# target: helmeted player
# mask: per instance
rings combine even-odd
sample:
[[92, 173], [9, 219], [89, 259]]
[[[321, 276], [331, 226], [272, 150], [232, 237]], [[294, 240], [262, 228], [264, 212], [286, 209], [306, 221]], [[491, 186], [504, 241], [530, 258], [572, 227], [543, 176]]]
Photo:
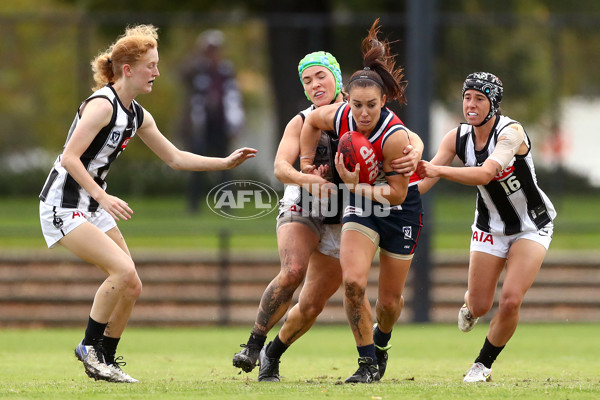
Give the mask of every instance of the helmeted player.
[[[420, 193], [425, 193], [441, 178], [468, 185], [477, 186], [477, 200], [471, 240], [468, 283], [465, 301], [458, 314], [458, 328], [465, 332], [471, 331], [479, 317], [485, 315], [493, 305], [495, 291], [501, 272], [506, 271], [496, 314], [492, 318], [489, 330], [479, 355], [464, 377], [465, 382], [490, 381], [493, 362], [513, 335], [518, 324], [520, 307], [526, 292], [533, 283], [552, 239], [553, 223], [556, 213], [550, 200], [538, 186], [531, 151], [531, 143], [521, 124], [500, 113], [500, 105], [503, 94], [503, 85], [498, 77], [488, 72], [476, 72], [468, 75], [463, 85], [463, 112], [466, 122], [446, 134], [431, 162], [421, 161], [417, 173], [425, 178], [419, 185]], [[449, 167], [456, 155], [466, 167]]]

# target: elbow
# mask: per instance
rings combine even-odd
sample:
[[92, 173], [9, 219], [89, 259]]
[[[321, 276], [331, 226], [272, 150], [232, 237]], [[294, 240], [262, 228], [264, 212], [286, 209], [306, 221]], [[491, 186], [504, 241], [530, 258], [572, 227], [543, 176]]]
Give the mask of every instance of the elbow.
[[277, 161], [275, 161], [274, 164], [274, 174], [277, 179], [281, 181], [281, 180], [283, 177], [283, 170], [280, 163]]
[[68, 171], [70, 171], [71, 167], [72, 167], [74, 162], [80, 161], [81, 160], [77, 157], [70, 155], [67, 153], [63, 153], [60, 158], [60, 165]]
[[185, 169], [181, 162], [174, 158], [172, 158], [164, 160], [165, 164], [174, 170], [183, 170]]
[[408, 191], [406, 187], [405, 189], [398, 191], [394, 194], [390, 200], [391, 205], [398, 205], [402, 204], [405, 201]]
[[493, 172], [487, 172], [480, 177], [479, 182], [476, 183], [476, 185], [486, 185], [490, 183], [496, 176], [496, 172], [495, 171]]
[[408, 193], [404, 192], [403, 195], [401, 195], [398, 199], [398, 203], [396, 204], [400, 204], [404, 203], [404, 202], [406, 198], [406, 194]]
[[476, 169], [477, 173], [473, 175], [475, 176], [475, 180], [474, 185], [487, 185], [501, 172], [502, 166], [494, 160], [494, 162], [490, 162], [488, 159], [480, 168], [479, 166], [477, 170]]

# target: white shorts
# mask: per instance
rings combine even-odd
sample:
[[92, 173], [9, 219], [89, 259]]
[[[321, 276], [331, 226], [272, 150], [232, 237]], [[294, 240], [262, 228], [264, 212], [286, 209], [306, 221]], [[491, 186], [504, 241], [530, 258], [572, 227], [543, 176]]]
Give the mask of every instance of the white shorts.
[[322, 227], [319, 244], [317, 250], [323, 254], [327, 256], [333, 257], [339, 259], [340, 255], [339, 252], [340, 248], [341, 230], [341, 224], [323, 224]]
[[486, 253], [503, 258], [507, 258], [510, 246], [519, 239], [527, 239], [541, 244], [547, 251], [552, 240], [553, 230], [553, 223], [551, 222], [538, 231], [530, 232], [524, 232], [512, 235], [491, 234], [476, 228], [475, 224], [472, 225], [472, 236], [471, 240], [470, 251], [477, 251]]
[[116, 222], [113, 217], [101, 208], [94, 212], [85, 211], [80, 209], [64, 208], [49, 205], [40, 201], [39, 209], [42, 232], [47, 244], [48, 248], [56, 247], [58, 241], [80, 225], [85, 222], [90, 222], [104, 232], [106, 232], [117, 226]]

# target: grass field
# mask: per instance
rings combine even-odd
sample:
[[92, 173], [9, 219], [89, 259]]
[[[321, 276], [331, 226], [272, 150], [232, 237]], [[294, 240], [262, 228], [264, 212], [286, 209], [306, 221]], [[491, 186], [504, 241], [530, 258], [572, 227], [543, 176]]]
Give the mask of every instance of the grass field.
[[[230, 245], [233, 250], [276, 252], [275, 225], [275, 212], [258, 219], [238, 221], [222, 218], [207, 210], [200, 214], [189, 215], [185, 210], [185, 198], [176, 196], [167, 198], [126, 198], [135, 213], [131, 221], [123, 221], [118, 224], [132, 250], [159, 249], [167, 251], [195, 250], [200, 251], [216, 251], [219, 247], [219, 232], [231, 231]], [[554, 237], [551, 250], [597, 250], [600, 242], [600, 208], [596, 197], [569, 196], [554, 200], [560, 216], [556, 220]], [[44, 244], [39, 225], [38, 202], [35, 196], [25, 198], [0, 198], [0, 251], [21, 251], [44, 250]], [[432, 246], [434, 250], [449, 250], [468, 251], [468, 247], [474, 210], [474, 196], [443, 196], [438, 194], [435, 198], [433, 214], [434, 226]], [[425, 226], [430, 229], [431, 224], [425, 215]]]
[[123, 369], [142, 382], [138, 384], [116, 384], [91, 380], [84, 374], [82, 365], [73, 357], [73, 348], [81, 338], [84, 329], [0, 329], [0, 398], [15, 399], [257, 399], [363, 399], [367, 400], [402, 399], [596, 399], [600, 398], [600, 360], [597, 339], [600, 326], [591, 324], [522, 324], [495, 364], [492, 382], [480, 384], [462, 384], [462, 377], [479, 351], [487, 329], [485, 324], [479, 325], [469, 334], [460, 333], [455, 325], [398, 325], [394, 331], [388, 371], [380, 383], [368, 385], [346, 385], [341, 382], [356, 369], [356, 353], [350, 330], [345, 326], [322, 326], [318, 324], [285, 353], [280, 368], [283, 377], [280, 383], [256, 382], [257, 372], [239, 374], [231, 364], [231, 356], [247, 338], [250, 328], [129, 328], [119, 349], [129, 364]]
[[[256, 382], [257, 371], [240, 375], [231, 365], [231, 357], [247, 339], [251, 327], [205, 328], [131, 328], [126, 331], [119, 350], [129, 364], [123, 369], [143, 382], [132, 386], [90, 381], [73, 355], [73, 349], [81, 338], [84, 328], [44, 329], [0, 329], [0, 398], [15, 399], [291, 399], [360, 399], [371, 400], [394, 399], [600, 399], [600, 351], [598, 344], [599, 324], [522, 324], [494, 366], [493, 382], [484, 384], [464, 385], [461, 376], [470, 367], [482, 344], [488, 327], [481, 323], [469, 334], [460, 333], [455, 325], [414, 324], [398, 325], [394, 333], [388, 371], [383, 381], [372, 385], [343, 385], [342, 381], [356, 369], [356, 351], [348, 326], [316, 326], [285, 354], [281, 366], [282, 382], [278, 384]], [[133, 253], [147, 249], [167, 252], [190, 251], [219, 251], [219, 232], [226, 230], [233, 232], [230, 245], [233, 250], [248, 254], [253, 251], [276, 252], [275, 214], [249, 221], [226, 220], [208, 212], [197, 215], [187, 215], [183, 196], [170, 198], [126, 199], [135, 211], [134, 219], [119, 224]], [[555, 202], [559, 212], [552, 249], [582, 251], [598, 249], [600, 216], [597, 199], [572, 196]], [[33, 198], [0, 198], [0, 255], [12, 252], [50, 254], [45, 248], [39, 227], [37, 199]], [[456, 250], [467, 253], [474, 203], [473, 197], [447, 196], [435, 202], [435, 231], [432, 245], [435, 250]]]

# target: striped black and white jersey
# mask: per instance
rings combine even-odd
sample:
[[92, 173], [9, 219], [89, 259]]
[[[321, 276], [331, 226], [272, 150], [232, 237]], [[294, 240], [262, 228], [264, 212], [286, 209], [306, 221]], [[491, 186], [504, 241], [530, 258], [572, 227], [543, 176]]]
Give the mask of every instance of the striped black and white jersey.
[[[338, 183], [340, 180], [335, 167], [334, 157], [337, 150], [339, 139], [334, 131], [321, 131], [320, 139], [317, 145], [313, 162], [315, 166], [325, 165], [329, 166], [328, 174], [322, 178], [331, 182]], [[299, 112], [299, 114], [304, 122], [309, 114], [317, 108], [313, 105], [304, 110]]]
[[[69, 131], [65, 144], [68, 143], [81, 117], [81, 110], [83, 105], [90, 100], [96, 98], [105, 98], [113, 104], [113, 112], [111, 120], [95, 137], [89, 146], [80, 157], [81, 161], [88, 172], [98, 185], [105, 189], [106, 185], [105, 179], [111, 164], [127, 146], [143, 122], [143, 108], [134, 100], [130, 110], [123, 105], [113, 87], [109, 85], [96, 91], [81, 104]], [[62, 153], [57, 158], [39, 196], [44, 203], [57, 207], [82, 209], [92, 212], [96, 211], [100, 205], [74, 179], [61, 164]]]
[[[338, 224], [341, 222], [342, 196], [333, 195], [328, 199], [321, 199], [312, 195], [309, 191], [296, 185], [286, 184], [283, 197], [280, 202], [280, 211], [287, 210], [291, 206], [296, 206], [296, 209], [300, 209], [308, 213], [313, 217], [320, 217], [324, 214], [332, 214], [323, 218], [323, 223], [328, 224]], [[321, 131], [313, 162], [314, 166], [328, 165], [328, 173], [323, 178], [333, 183], [337, 184], [342, 181], [335, 167], [334, 158], [338, 145], [339, 139], [334, 131]], [[298, 113], [304, 122], [306, 118], [316, 107], [313, 105]]]
[[[489, 184], [477, 186], [478, 191], [475, 216], [475, 224], [477, 228], [488, 233], [510, 235], [539, 230], [555, 218], [556, 212], [550, 200], [538, 186], [531, 151], [531, 143], [526, 133], [525, 140], [529, 150], [525, 155], [516, 155], [510, 163]], [[475, 136], [472, 125], [463, 123], [458, 127], [456, 143], [456, 153], [466, 167], [481, 166], [494, 150], [498, 139], [504, 129], [513, 124], [520, 123], [500, 114], [492, 130], [487, 143], [480, 151], [475, 149]]]

